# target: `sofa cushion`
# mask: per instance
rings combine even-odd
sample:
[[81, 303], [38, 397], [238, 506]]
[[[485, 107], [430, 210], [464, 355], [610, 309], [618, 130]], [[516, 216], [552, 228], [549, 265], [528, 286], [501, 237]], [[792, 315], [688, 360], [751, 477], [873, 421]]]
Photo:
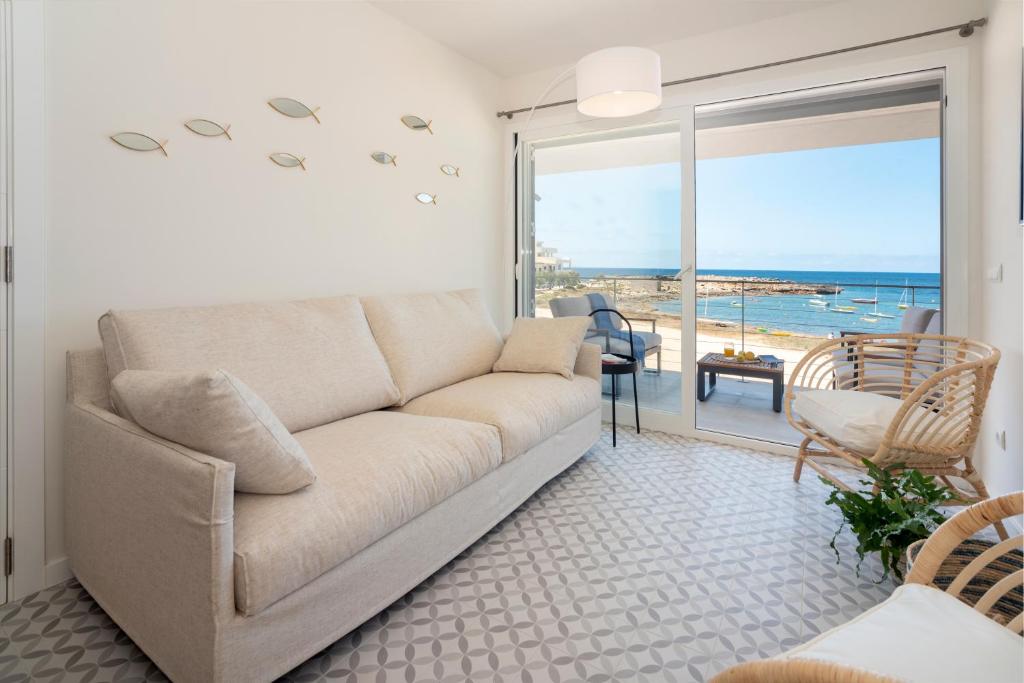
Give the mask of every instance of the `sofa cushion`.
[[300, 301], [260, 303], [134, 311], [110, 311], [100, 319], [99, 327], [111, 380], [124, 369], [171, 371], [205, 371], [221, 368], [240, 379], [265, 401], [289, 431], [294, 432], [394, 404], [398, 397], [397, 389], [367, 323], [359, 300], [351, 296]]
[[237, 610], [251, 616], [338, 565], [381, 538], [499, 466], [501, 459], [500, 440], [494, 427], [463, 421], [421, 417], [388, 411], [367, 413], [293, 435], [306, 451], [318, 475], [316, 483], [284, 497], [236, 493], [234, 522], [235, 586]]
[[502, 349], [502, 340], [476, 290], [463, 290], [454, 292], [364, 297], [362, 301], [373, 333], [387, 361], [401, 394], [399, 405], [435, 389], [490, 372]]
[[555, 373], [572, 379], [574, 366], [585, 334], [591, 321], [590, 317], [568, 317], [556, 319], [519, 318], [515, 320], [512, 331], [505, 342], [500, 356], [493, 366], [493, 372]]
[[984, 681], [991, 683], [1018, 683], [1024, 679], [1024, 642], [1019, 636], [946, 593], [917, 583], [898, 587], [891, 597], [848, 623], [839, 626], [780, 656], [784, 659], [809, 659], [842, 665], [898, 680], [925, 683]]
[[601, 391], [599, 382], [579, 374], [570, 379], [554, 374], [531, 374], [500, 372], [469, 379], [419, 397], [396, 410], [419, 415], [454, 418], [497, 426], [501, 436], [503, 461], [513, 459], [601, 406]]
[[263, 401], [238, 379], [221, 370], [192, 373], [171, 373], [155, 371], [125, 370], [113, 379], [112, 388], [129, 419], [156, 435], [236, 465], [234, 481], [236, 490], [254, 493], [285, 494], [311, 484], [316, 478], [308, 458], [300, 445]]

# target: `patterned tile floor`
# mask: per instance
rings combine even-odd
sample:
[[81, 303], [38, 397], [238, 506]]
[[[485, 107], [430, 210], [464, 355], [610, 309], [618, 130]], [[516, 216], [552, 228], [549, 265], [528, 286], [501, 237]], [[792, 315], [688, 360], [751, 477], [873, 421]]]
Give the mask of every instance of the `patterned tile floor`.
[[[837, 512], [824, 506], [825, 487], [809, 475], [798, 486], [791, 481], [792, 459], [654, 432], [639, 435], [619, 431], [619, 448], [612, 450], [608, 431], [594, 449], [468, 550], [378, 616], [285, 676], [284, 681], [405, 681], [500, 681], [505, 682], [702, 681], [738, 661], [771, 656], [845, 621], [884, 599], [893, 586], [872, 584], [880, 566], [868, 561], [857, 579], [851, 537], [841, 539], [842, 561], [838, 566], [828, 544], [838, 520]], [[0, 608], [0, 681], [147, 681], [165, 678], [73, 580]]]

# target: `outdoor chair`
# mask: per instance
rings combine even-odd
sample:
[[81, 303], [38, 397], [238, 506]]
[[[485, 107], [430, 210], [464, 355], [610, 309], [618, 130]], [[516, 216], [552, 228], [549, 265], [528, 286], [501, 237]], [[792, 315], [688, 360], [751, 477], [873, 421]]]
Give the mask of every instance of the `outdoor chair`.
[[627, 317], [610, 304], [604, 294], [595, 297], [601, 305], [593, 305], [587, 296], [556, 298], [549, 302], [550, 309], [554, 317], [577, 316], [589, 316], [597, 309], [608, 309], [616, 314], [608, 316], [611, 327], [603, 328], [595, 322], [588, 333], [586, 339], [600, 344], [606, 353], [631, 354], [631, 340], [628, 332], [623, 332], [623, 321], [628, 319], [631, 323], [640, 322], [650, 322], [651, 331], [633, 331], [632, 336], [641, 340], [644, 345], [644, 358], [656, 355], [656, 373], [661, 373], [662, 336], [656, 332], [656, 319], [650, 318]]
[[[911, 307], [905, 311], [901, 321], [899, 333], [941, 335], [941, 327], [942, 315], [938, 309]], [[893, 361], [887, 357], [871, 358], [870, 356], [863, 359], [865, 366], [877, 365], [882, 366]], [[894, 391], [889, 387], [876, 387], [872, 389], [868, 389], [884, 395], [898, 395], [899, 391]], [[839, 333], [843, 338], [872, 333], [863, 331], [850, 331], [846, 330]], [[930, 371], [927, 365], [914, 374], [917, 380], [926, 378]], [[851, 345], [847, 345], [835, 352], [841, 355], [847, 353]], [[837, 381], [842, 381], [850, 378], [840, 377], [837, 373]], [[852, 372], [853, 367], [848, 367], [847, 372]], [[899, 365], [900, 361], [896, 359], [895, 364]]]
[[[1001, 354], [989, 345], [961, 337], [915, 334], [880, 335], [862, 335], [827, 341], [810, 350], [795, 366], [785, 393], [785, 413], [790, 424], [804, 435], [795, 465], [794, 480], [799, 481], [804, 463], [841, 488], [849, 488], [815, 458], [833, 456], [862, 469], [864, 457], [879, 467], [898, 465], [936, 476], [958, 496], [960, 505], [988, 498], [988, 490], [971, 460], [991, 382]], [[953, 483], [953, 477], [968, 483], [972, 491]]]
[[[900, 319], [899, 333], [940, 334], [942, 317], [941, 312], [937, 309], [917, 307], [907, 307]], [[840, 330], [840, 336], [853, 336], [861, 334], [872, 334], [868, 331]]]
[[[999, 543], [988, 543], [988, 549], [964, 565], [956, 558], [967, 542], [991, 525], [1002, 525], [1002, 520], [1024, 513], [1024, 493], [1018, 492], [976, 504], [949, 518], [925, 541], [913, 561], [905, 583], [885, 601], [849, 622], [819, 635], [808, 642], [773, 658], [734, 665], [711, 680], [715, 683], [890, 683], [897, 681], [932, 683], [978, 681], [988, 683], [1018, 683], [1024, 679], [1024, 645], [1022, 615], [1022, 535]], [[991, 609], [1000, 602], [1004, 607], [1001, 612]], [[969, 587], [977, 589], [973, 595], [966, 594]]]

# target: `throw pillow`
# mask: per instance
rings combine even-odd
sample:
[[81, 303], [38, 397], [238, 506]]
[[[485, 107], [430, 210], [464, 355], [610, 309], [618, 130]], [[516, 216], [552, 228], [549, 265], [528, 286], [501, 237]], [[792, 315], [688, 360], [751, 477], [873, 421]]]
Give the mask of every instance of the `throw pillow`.
[[199, 372], [172, 372], [124, 370], [113, 379], [112, 388], [127, 417], [152, 433], [190, 448], [236, 464], [235, 489], [242, 492], [270, 494], [289, 493], [311, 484], [316, 477], [306, 453], [262, 399], [237, 378], [222, 370]]
[[548, 319], [542, 318], [519, 318], [515, 320], [512, 331], [505, 343], [500, 356], [493, 366], [495, 372], [552, 373], [572, 379], [577, 356], [591, 322], [590, 316], [574, 316]]

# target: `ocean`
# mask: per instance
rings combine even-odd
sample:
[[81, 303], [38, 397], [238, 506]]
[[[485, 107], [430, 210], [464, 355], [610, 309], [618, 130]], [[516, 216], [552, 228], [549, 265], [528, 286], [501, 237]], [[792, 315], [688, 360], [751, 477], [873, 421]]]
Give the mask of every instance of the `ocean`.
[[[746, 296], [741, 303], [739, 296], [699, 297], [696, 305], [698, 317], [738, 324], [768, 332], [786, 332], [796, 335], [823, 337], [844, 330], [871, 332], [894, 332], [899, 329], [902, 304], [941, 309], [940, 274], [933, 273], [758, 270], [698, 269], [697, 277], [712, 275], [729, 278], [758, 277], [817, 284], [834, 289], [837, 282], [842, 290], [839, 294], [820, 297], [830, 304], [826, 307], [811, 305], [812, 295]], [[573, 268], [583, 278], [626, 276], [631, 277], [674, 277], [680, 269], [587, 267]], [[678, 301], [655, 302], [655, 308], [665, 313], [678, 315], [681, 309]], [[852, 303], [853, 298], [874, 299], [876, 283], [878, 305]], [[833, 310], [836, 305], [856, 308], [852, 313], [837, 313]]]

